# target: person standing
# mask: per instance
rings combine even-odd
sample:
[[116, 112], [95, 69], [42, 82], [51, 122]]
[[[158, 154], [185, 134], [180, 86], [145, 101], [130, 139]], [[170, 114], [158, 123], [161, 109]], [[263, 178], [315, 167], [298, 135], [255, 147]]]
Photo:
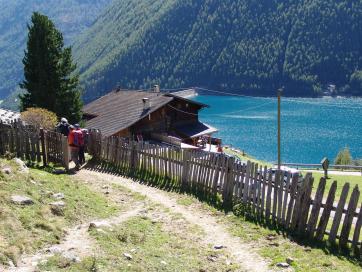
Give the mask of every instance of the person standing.
[[70, 130], [68, 137], [68, 144], [70, 148], [71, 160], [72, 161], [75, 163], [75, 169], [78, 170], [80, 169], [79, 159], [79, 148], [78, 141], [75, 128], [73, 128], [75, 127], [71, 125], [69, 126]]
[[63, 117], [58, 125], [57, 124], [56, 131], [58, 132], [64, 135], [64, 136], [68, 136], [70, 131], [70, 126], [67, 119]]
[[80, 165], [83, 165], [85, 162], [85, 153], [84, 155], [85, 147], [85, 134], [82, 129], [81, 129], [79, 124], [76, 124], [74, 125], [75, 129], [75, 139], [77, 144], [79, 148], [78, 155]]

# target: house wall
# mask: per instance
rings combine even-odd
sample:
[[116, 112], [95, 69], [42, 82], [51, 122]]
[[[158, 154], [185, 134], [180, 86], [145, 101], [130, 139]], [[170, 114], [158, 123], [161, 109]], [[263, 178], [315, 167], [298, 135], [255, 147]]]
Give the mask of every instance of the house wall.
[[168, 104], [162, 107], [156, 111], [147, 116], [132, 126], [130, 131], [134, 134], [141, 133], [147, 137], [151, 132], [159, 133], [172, 132], [173, 126], [181, 124], [191, 124], [198, 121], [198, 112], [201, 107], [197, 105], [186, 102], [188, 101], [179, 100], [175, 99]]
[[124, 137], [122, 138], [127, 138], [131, 136], [131, 134], [129, 128], [127, 128], [125, 129], [121, 131], [120, 131], [113, 136], [115, 136]]
[[170, 105], [171, 107], [167, 106], [168, 110], [168, 114], [171, 118], [172, 123], [175, 124], [179, 124], [180, 122], [184, 123], [185, 122], [190, 122], [190, 123], [199, 121], [198, 120], [198, 111], [199, 111], [201, 107], [197, 105], [188, 103], [187, 101], [180, 100], [174, 99], [176, 100], [171, 101]]

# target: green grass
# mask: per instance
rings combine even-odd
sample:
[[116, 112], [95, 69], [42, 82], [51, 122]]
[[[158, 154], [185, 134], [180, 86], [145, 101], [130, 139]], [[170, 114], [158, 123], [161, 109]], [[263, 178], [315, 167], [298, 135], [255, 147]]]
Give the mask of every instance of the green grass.
[[[331, 254], [328, 249], [316, 244], [303, 244], [303, 241], [296, 242], [291, 240], [280, 233], [262, 226], [257, 225], [253, 222], [248, 221], [240, 217], [230, 216], [226, 219], [228, 223], [230, 232], [234, 235], [240, 237], [243, 241], [257, 243], [258, 245], [257, 250], [261, 256], [265, 257], [271, 260], [271, 266], [275, 266], [278, 262], [286, 262], [286, 258], [291, 258], [295, 261], [291, 264], [295, 271], [361, 271], [361, 265], [356, 261], [347, 257], [339, 255]], [[269, 241], [266, 237], [275, 236], [275, 240]]]
[[[362, 176], [351, 176], [347, 174], [345, 175], [329, 175], [329, 179], [327, 179], [326, 187], [325, 189], [324, 198], [328, 197], [328, 193], [333, 182], [333, 181], [337, 181], [337, 186], [336, 195], [335, 199], [338, 200], [339, 199], [341, 195], [342, 189], [345, 183], [350, 183], [350, 188], [348, 196], [348, 201], [350, 198], [351, 194], [353, 190], [357, 184], [361, 191], [362, 189]], [[320, 173], [312, 173], [312, 174], [314, 178], [314, 184], [313, 188], [314, 192], [317, 190], [319, 182], [321, 177], [324, 177], [324, 174]], [[360, 196], [359, 201], [359, 207], [358, 205], [359, 208], [362, 202], [362, 196]], [[307, 174], [303, 171], [303, 175]]]
[[[29, 173], [25, 173], [19, 172], [15, 163], [11, 161], [0, 159], [0, 169], [7, 167], [11, 167], [12, 171], [10, 175], [0, 174], [0, 263], [7, 264], [11, 259], [15, 264], [20, 253], [29, 253], [44, 246], [44, 245], [58, 243], [64, 235], [64, 228], [90, 218], [104, 218], [114, 214], [119, 210], [101, 194], [93, 191], [70, 176], [66, 175], [56, 175], [43, 171], [31, 168]], [[52, 193], [64, 192], [65, 198], [63, 201], [66, 203], [63, 216], [57, 216], [52, 214], [49, 203], [56, 201], [52, 196]], [[11, 203], [10, 197], [15, 194], [27, 196], [34, 200], [34, 205], [26, 206], [21, 206]]]
[[178, 197], [176, 203], [177, 201], [177, 204], [185, 206], [191, 206], [191, 205], [196, 203], [198, 201], [195, 198], [189, 195], [183, 194]]
[[[247, 218], [230, 213], [227, 214], [205, 203], [198, 202], [194, 198], [194, 204], [190, 204], [191, 208], [201, 209], [206, 213], [210, 213], [216, 217], [217, 223], [226, 224], [229, 233], [237, 237], [241, 238], [242, 242], [246, 244], [250, 243], [250, 247], [254, 249], [263, 257], [267, 258], [271, 263], [271, 268], [276, 268], [276, 264], [280, 262], [286, 262], [286, 258], [291, 258], [295, 261], [292, 264], [294, 271], [362, 271], [361, 263], [354, 258], [339, 252], [335, 252], [333, 248], [328, 246], [324, 243], [312, 243], [306, 240], [301, 239], [296, 241], [290, 236], [277, 229], [273, 226], [261, 225], [256, 222], [251, 218]], [[266, 238], [272, 236], [276, 239], [271, 241]]]
[[[61, 257], [57, 256], [40, 267], [41, 270], [55, 271], [91, 271], [92, 266], [97, 271], [234, 271], [237, 267], [231, 264], [226, 264], [226, 260], [223, 257], [224, 252], [208, 249], [189, 238], [187, 234], [173, 233], [163, 229], [162, 223], [156, 223], [145, 217], [134, 217], [127, 221], [123, 224], [110, 230], [105, 229], [101, 232], [95, 230], [90, 233], [95, 239], [100, 247], [100, 251], [94, 259], [90, 258], [83, 261], [79, 264], [71, 264], [66, 269], [61, 270], [60, 267], [64, 266], [64, 261]], [[219, 256], [215, 262], [208, 261], [208, 257], [212, 255]], [[132, 255], [131, 261], [125, 257], [124, 252]]]
[[272, 163], [260, 160], [257, 159], [245, 153], [243, 154], [239, 152], [234, 151], [228, 148], [225, 148], [224, 151], [226, 154], [234, 156], [238, 158], [239, 160], [244, 161], [250, 161], [254, 163], [258, 163], [259, 166], [263, 166], [272, 167], [273, 165]]

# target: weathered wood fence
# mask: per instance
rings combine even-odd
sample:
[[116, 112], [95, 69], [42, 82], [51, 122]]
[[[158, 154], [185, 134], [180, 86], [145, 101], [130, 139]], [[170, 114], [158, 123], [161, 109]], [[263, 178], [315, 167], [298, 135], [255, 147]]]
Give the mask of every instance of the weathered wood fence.
[[234, 158], [221, 154], [208, 153], [196, 150], [183, 150], [174, 147], [143, 143], [131, 142], [118, 137], [102, 137], [101, 134], [93, 131], [89, 136], [88, 150], [94, 157], [112, 164], [113, 166], [128, 170], [132, 176], [142, 172], [145, 176], [157, 176], [171, 181], [179, 185], [183, 190], [196, 190], [208, 197], [221, 197], [224, 207], [231, 207], [236, 205], [249, 214], [261, 220], [267, 221], [292, 232], [320, 241], [327, 239], [342, 248], [351, 248], [358, 257], [362, 254], [361, 245], [361, 237], [362, 209], [357, 208], [360, 192], [358, 186], [353, 189], [349, 201], [346, 200], [351, 187], [349, 183], [344, 184], [340, 198], [336, 199], [337, 181], [332, 183], [329, 192], [325, 192], [326, 188], [326, 180], [322, 178], [317, 185], [311, 174], [306, 175], [301, 182], [299, 177], [280, 171], [274, 174], [266, 167], [250, 162], [243, 164]]
[[19, 122], [14, 122], [9, 124], [0, 123], [0, 154], [4, 155], [7, 153], [14, 154], [15, 156], [24, 160], [40, 163], [46, 165], [50, 162], [62, 165], [67, 169], [69, 168], [69, 154], [67, 140], [68, 138], [58, 133], [41, 129], [36, 129], [30, 126], [26, 126]]

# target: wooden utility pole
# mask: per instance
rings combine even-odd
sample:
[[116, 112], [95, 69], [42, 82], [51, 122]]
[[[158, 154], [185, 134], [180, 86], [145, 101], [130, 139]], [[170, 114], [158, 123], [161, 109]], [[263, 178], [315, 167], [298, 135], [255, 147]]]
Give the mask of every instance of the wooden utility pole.
[[278, 90], [278, 170], [282, 169], [281, 168], [281, 97], [283, 89], [281, 88], [279, 89]]

